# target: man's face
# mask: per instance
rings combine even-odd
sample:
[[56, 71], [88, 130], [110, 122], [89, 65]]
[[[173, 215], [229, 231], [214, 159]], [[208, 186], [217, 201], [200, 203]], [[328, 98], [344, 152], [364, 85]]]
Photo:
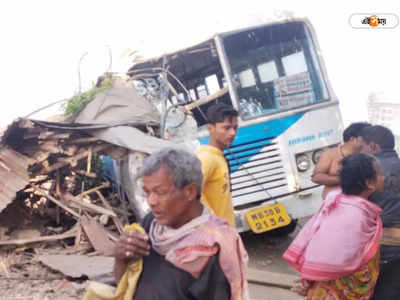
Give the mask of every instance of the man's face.
[[369, 155], [373, 155], [377, 152], [374, 149], [372, 141], [371, 143], [367, 143], [362, 137], [359, 137], [360, 141], [361, 152], [364, 153], [371, 154]]
[[218, 122], [214, 124], [209, 124], [207, 127], [210, 133], [210, 137], [222, 150], [228, 147], [232, 144], [237, 133], [238, 128], [238, 124], [237, 117], [230, 118], [226, 118], [223, 122]]
[[146, 195], [147, 201], [155, 218], [159, 224], [168, 226], [174, 228], [178, 228], [187, 222], [187, 213], [191, 205], [193, 205], [193, 201], [188, 201], [187, 197], [185, 196], [184, 189], [180, 190], [175, 186], [173, 179], [169, 171], [166, 167], [161, 167], [160, 169], [151, 175], [142, 177], [143, 185], [143, 189]]

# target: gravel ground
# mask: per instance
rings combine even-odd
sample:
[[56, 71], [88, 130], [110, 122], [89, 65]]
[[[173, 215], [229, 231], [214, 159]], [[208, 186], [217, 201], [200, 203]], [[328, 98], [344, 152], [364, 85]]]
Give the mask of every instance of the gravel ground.
[[293, 233], [285, 236], [274, 236], [274, 234], [265, 233], [261, 234], [254, 234], [250, 232], [247, 232], [241, 235], [245, 246], [249, 256], [249, 267], [261, 270], [265, 270], [273, 272], [292, 274], [296, 275], [299, 273], [289, 266], [282, 258], [283, 253], [288, 247], [294, 238], [308, 219], [309, 218], [298, 220], [298, 224]]
[[[12, 253], [0, 252], [0, 282], [1, 300], [76, 300], [81, 299], [87, 286], [87, 282], [83, 280], [70, 280], [63, 275], [44, 266], [30, 255], [21, 249], [21, 251]], [[258, 235], [250, 233], [242, 234], [244, 243], [249, 255], [249, 267], [267, 271], [291, 274], [297, 274], [296, 271], [288, 266], [281, 256], [299, 230], [300, 225], [292, 234], [282, 237], [275, 237], [268, 234], [264, 234]], [[254, 285], [250, 285], [250, 291], [253, 299], [300, 299], [288, 291], [274, 288], [270, 288]]]

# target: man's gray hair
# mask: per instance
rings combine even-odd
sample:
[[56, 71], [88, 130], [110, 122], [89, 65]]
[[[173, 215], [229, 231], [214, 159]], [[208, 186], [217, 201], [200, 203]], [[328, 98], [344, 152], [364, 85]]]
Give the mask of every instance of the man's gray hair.
[[151, 175], [158, 171], [162, 167], [166, 167], [172, 176], [175, 186], [180, 190], [187, 185], [193, 183], [197, 184], [198, 188], [198, 199], [200, 199], [202, 190], [203, 176], [201, 168], [201, 162], [194, 154], [182, 149], [169, 147], [152, 154], [143, 161], [143, 164], [138, 173], [138, 178]]

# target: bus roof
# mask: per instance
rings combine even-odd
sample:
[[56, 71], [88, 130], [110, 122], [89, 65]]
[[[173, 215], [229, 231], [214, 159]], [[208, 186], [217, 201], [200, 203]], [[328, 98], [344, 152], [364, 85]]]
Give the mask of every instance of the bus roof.
[[134, 63], [132, 67], [130, 67], [127, 73], [134, 78], [136, 75], [145, 73], [149, 75], [153, 74], [157, 74], [167, 61], [170, 66], [176, 60], [180, 61], [182, 65], [188, 65], [188, 63], [195, 63], [201, 61], [207, 57], [213, 56], [217, 58], [217, 55], [214, 40], [216, 36], [227, 36], [245, 31], [267, 26], [295, 22], [303, 22], [307, 24], [310, 29], [313, 29], [311, 24], [307, 18], [292, 18], [283, 20], [266, 23], [225, 32], [215, 34], [210, 38], [198, 44], [154, 57], [140, 60]]

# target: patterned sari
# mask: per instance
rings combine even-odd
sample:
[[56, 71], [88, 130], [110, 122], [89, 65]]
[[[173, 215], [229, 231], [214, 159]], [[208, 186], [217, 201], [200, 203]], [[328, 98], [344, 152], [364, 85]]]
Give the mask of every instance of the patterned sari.
[[317, 213], [309, 220], [283, 255], [284, 259], [293, 267], [300, 272], [302, 280], [307, 282], [307, 299], [334, 300], [371, 299], [379, 271], [379, 242], [382, 232], [382, 222], [379, 215], [381, 210], [378, 206], [360, 197], [352, 195], [345, 195], [338, 190], [330, 192]]
[[370, 299], [373, 293], [375, 285], [377, 281], [379, 273], [379, 252], [369, 262], [361, 267], [351, 275], [334, 280], [315, 282], [313, 282], [307, 293], [307, 300], [340, 300], [344, 299], [353, 300], [366, 300]]

